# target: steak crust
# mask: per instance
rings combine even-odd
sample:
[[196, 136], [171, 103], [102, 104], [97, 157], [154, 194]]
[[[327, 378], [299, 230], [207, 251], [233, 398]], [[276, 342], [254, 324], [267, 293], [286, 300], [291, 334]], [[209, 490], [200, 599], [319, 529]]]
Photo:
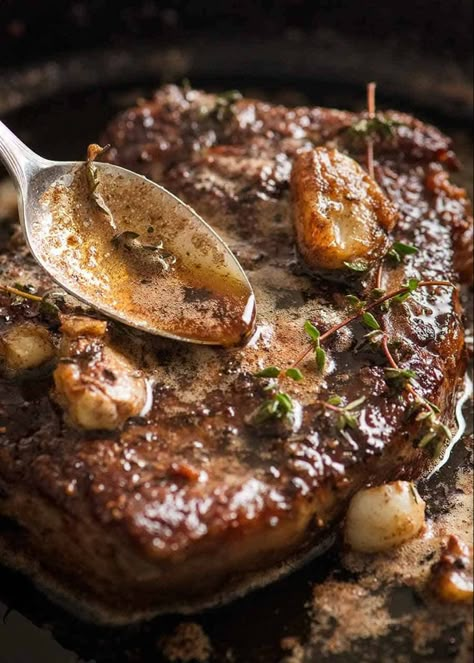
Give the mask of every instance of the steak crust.
[[[51, 375], [0, 381], [0, 536], [4, 561], [19, 566], [77, 611], [103, 621], [127, 621], [174, 609], [189, 610], [225, 599], [286, 570], [285, 562], [314, 552], [343, 514], [350, 496], [361, 486], [420, 476], [431, 461], [428, 451], [417, 446], [423, 426], [407, 416], [411, 397], [392, 392], [384, 379], [384, 355], [361, 342], [365, 332], [357, 323], [338, 332], [327, 345], [329, 372], [321, 378], [310, 355], [303, 361], [304, 382], [285, 384], [286, 391], [302, 405], [302, 423], [295, 432], [280, 426], [249, 426], [249, 416], [265, 398], [262, 382], [253, 374], [265, 365], [287, 366], [305, 349], [304, 320], [311, 319], [323, 332], [347, 315], [344, 288], [307, 276], [295, 256], [290, 209], [289, 179], [293, 155], [300, 149], [322, 144], [347, 152], [365, 166], [364, 148], [347, 130], [365, 115], [319, 108], [290, 108], [244, 99], [231, 104], [214, 95], [167, 85], [153, 99], [119, 115], [108, 127], [103, 140], [112, 144], [108, 159], [158, 181], [191, 205], [223, 236], [246, 269], [255, 291], [258, 309], [258, 330], [245, 348], [225, 349], [186, 345], [127, 331], [109, 322], [112, 343], [155, 382], [153, 406], [146, 416], [131, 418], [121, 430], [96, 433], [71, 428], [51, 394]], [[375, 148], [376, 180], [400, 213], [394, 238], [417, 245], [418, 253], [384, 270], [384, 288], [397, 288], [409, 278], [460, 280], [471, 275], [467, 263], [472, 241], [472, 221], [466, 193], [449, 182], [449, 172], [457, 166], [448, 137], [406, 114], [391, 112], [386, 115], [397, 123], [393, 135], [377, 141]], [[396, 341], [402, 365], [417, 372], [419, 391], [440, 408], [442, 420], [451, 425], [459, 386], [465, 371], [464, 333], [458, 288], [425, 289], [383, 315], [385, 330]], [[4, 232], [0, 260], [1, 283], [32, 283], [42, 292], [53, 286], [13, 235]], [[32, 317], [59, 338], [60, 332], [35, 303], [0, 294], [0, 331]], [[357, 431], [338, 433], [332, 415], [318, 404], [334, 392], [349, 400], [366, 396]], [[373, 277], [367, 277], [361, 287], [367, 292], [374, 287]], [[78, 312], [77, 302], [69, 302], [65, 311]]]

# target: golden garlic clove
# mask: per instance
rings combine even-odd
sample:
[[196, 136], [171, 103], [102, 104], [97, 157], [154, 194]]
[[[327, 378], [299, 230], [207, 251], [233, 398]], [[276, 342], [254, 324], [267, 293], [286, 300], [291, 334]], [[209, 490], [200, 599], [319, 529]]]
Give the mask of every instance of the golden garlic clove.
[[340, 272], [355, 268], [364, 271], [379, 261], [386, 253], [388, 246], [388, 234], [395, 224], [397, 215], [395, 208], [376, 183], [355, 160], [337, 150], [320, 147], [315, 149], [299, 153], [296, 157], [292, 168], [291, 185], [293, 217], [297, 246], [306, 265], [311, 271], [323, 273], [327, 276], [340, 278]]

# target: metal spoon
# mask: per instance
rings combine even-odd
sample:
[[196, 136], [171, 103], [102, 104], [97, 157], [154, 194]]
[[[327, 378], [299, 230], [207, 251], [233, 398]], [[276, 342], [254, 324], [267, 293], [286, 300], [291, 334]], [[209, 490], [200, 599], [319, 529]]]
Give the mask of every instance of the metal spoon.
[[22, 228], [32, 255], [56, 282], [76, 298], [114, 319], [142, 330], [174, 339], [205, 344], [234, 345], [248, 337], [254, 327], [255, 301], [250, 283], [237, 260], [225, 243], [197, 213], [164, 188], [124, 168], [104, 163], [94, 163], [96, 182], [91, 188], [91, 163], [75, 162], [56, 162], [44, 159], [33, 152], [0, 121], [0, 156], [16, 183], [19, 196], [19, 214]]

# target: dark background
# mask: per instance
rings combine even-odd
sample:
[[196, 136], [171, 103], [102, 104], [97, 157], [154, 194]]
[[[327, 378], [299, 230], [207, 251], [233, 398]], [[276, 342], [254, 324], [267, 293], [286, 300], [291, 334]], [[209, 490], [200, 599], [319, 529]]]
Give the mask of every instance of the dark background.
[[327, 0], [308, 2], [304, 0], [269, 1], [241, 0], [198, 0], [178, 1], [139, 0], [133, 3], [120, 0], [0, 0], [0, 66], [15, 67], [24, 62], [81, 48], [113, 47], [128, 47], [131, 40], [175, 43], [193, 36], [196, 32], [209, 34], [209, 38], [232, 36], [238, 33], [244, 37], [291, 36], [299, 31], [307, 34], [325, 28], [346, 34], [384, 41], [394, 39], [404, 48], [415, 46], [420, 50], [451, 58], [469, 68], [472, 50], [472, 2], [468, 0]]

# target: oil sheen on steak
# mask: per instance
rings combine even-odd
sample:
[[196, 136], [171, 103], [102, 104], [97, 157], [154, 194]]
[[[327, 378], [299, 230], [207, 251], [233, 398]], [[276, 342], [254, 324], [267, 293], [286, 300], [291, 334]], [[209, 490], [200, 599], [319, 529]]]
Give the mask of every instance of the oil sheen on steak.
[[[133, 418], [118, 432], [87, 433], [69, 426], [51, 392], [51, 375], [0, 382], [0, 512], [22, 529], [0, 529], [2, 559], [25, 570], [70, 606], [105, 621], [128, 621], [152, 613], [216, 603], [284, 571], [286, 561], [313, 551], [343, 514], [349, 498], [360, 486], [419, 476], [430, 462], [429, 451], [416, 447], [424, 424], [409, 417], [408, 397], [393, 392], [384, 380], [385, 357], [361, 341], [366, 331], [356, 323], [333, 336], [326, 346], [329, 358], [327, 375], [320, 377], [311, 353], [303, 363], [304, 381], [285, 384], [286, 391], [302, 406], [302, 421], [295, 431], [279, 425], [252, 426], [247, 417], [265, 400], [264, 382], [253, 374], [265, 365], [288, 366], [306, 346], [303, 324], [309, 318], [323, 331], [348, 314], [344, 288], [309, 277], [295, 255], [288, 184], [293, 155], [300, 148], [326, 144], [347, 152], [364, 165], [364, 147], [346, 130], [363, 116], [320, 108], [289, 108], [243, 99], [232, 105], [214, 95], [168, 86], [158, 91], [152, 100], [120, 115], [108, 127], [104, 139], [113, 145], [109, 159], [161, 183], [194, 207], [225, 238], [247, 272], [255, 290], [258, 309], [257, 333], [246, 347], [227, 349], [193, 346], [128, 332], [109, 322], [110, 342], [155, 381], [153, 406], [146, 416]], [[375, 144], [375, 178], [400, 212], [395, 239], [415, 244], [420, 252], [385, 268], [384, 288], [396, 288], [410, 277], [459, 281], [458, 274], [469, 277], [470, 218], [465, 192], [450, 183], [447, 174], [456, 164], [448, 137], [405, 114], [389, 114], [397, 122], [395, 135]], [[417, 372], [420, 392], [440, 407], [442, 420], [451, 424], [457, 392], [465, 367], [463, 324], [457, 289], [421, 289], [413, 298], [383, 314], [385, 329], [396, 344], [399, 363]], [[2, 233], [1, 283], [32, 283], [42, 292], [51, 286], [13, 234]], [[317, 404], [335, 392], [349, 401], [364, 395], [358, 430], [338, 432], [333, 414]], [[0, 295], [0, 330], [28, 319], [52, 327], [34, 303]], [[372, 276], [362, 283], [367, 291], [375, 286]], [[52, 324], [53, 336], [62, 335]]]

